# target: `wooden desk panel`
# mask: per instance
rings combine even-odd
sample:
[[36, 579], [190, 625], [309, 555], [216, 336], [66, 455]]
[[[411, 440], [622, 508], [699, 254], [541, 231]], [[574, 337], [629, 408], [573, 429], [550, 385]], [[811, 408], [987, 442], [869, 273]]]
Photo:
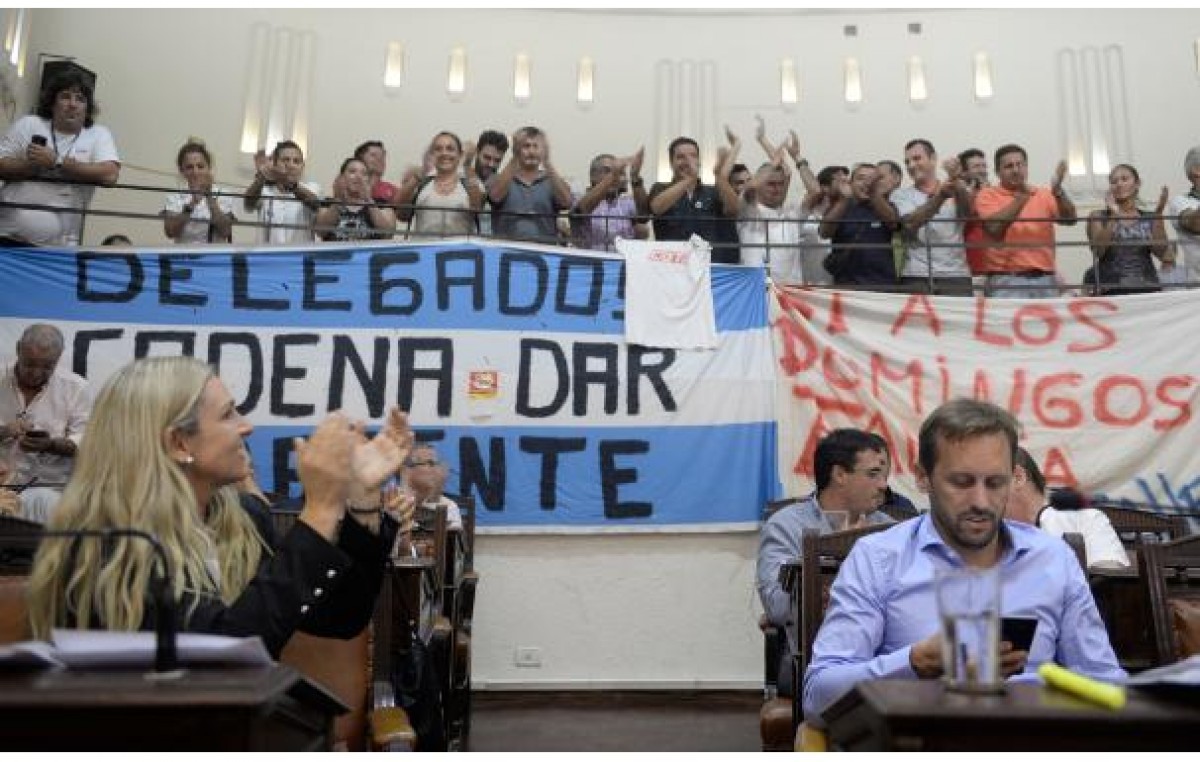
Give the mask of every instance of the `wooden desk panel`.
[[1064, 693], [1035, 684], [1010, 684], [1004, 695], [980, 696], [946, 691], [939, 680], [877, 680], [862, 682], [824, 713], [831, 748], [852, 751], [1030, 751], [1034, 750], [1161, 751], [1200, 748], [1200, 706], [1163, 701], [1139, 691], [1129, 690], [1127, 705], [1120, 711], [1107, 710]]
[[194, 751], [328, 751], [332, 742], [332, 719], [346, 707], [286, 665], [259, 669], [194, 669], [177, 680], [148, 680], [143, 672], [126, 670], [88, 671], [54, 670], [0, 673], [0, 746], [6, 750], [55, 751], [63, 750]]
[[1150, 624], [1150, 611], [1144, 582], [1139, 577], [1136, 566], [1128, 569], [1091, 569], [1088, 574], [1091, 590], [1115, 653], [1122, 668], [1131, 673], [1144, 670], [1155, 665], [1154, 645]]

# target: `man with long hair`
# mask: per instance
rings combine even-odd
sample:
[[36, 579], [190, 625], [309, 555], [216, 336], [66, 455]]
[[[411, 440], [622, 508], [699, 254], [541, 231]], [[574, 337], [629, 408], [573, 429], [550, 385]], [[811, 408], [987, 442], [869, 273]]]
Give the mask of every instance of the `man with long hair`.
[[0, 237], [16, 243], [43, 245], [79, 245], [82, 234], [82, 214], [90, 205], [96, 185], [116, 184], [119, 175], [120, 161], [111, 133], [106, 127], [93, 123], [98, 110], [90, 81], [79, 70], [69, 70], [53, 78], [43, 90], [35, 114], [16, 120], [0, 142], [0, 179], [5, 181], [0, 201], [53, 207], [62, 211], [0, 207]]

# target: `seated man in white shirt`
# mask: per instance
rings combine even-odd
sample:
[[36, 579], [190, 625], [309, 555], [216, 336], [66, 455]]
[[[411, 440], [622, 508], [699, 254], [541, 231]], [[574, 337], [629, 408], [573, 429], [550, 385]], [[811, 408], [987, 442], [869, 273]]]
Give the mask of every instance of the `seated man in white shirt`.
[[1015, 459], [1014, 474], [1008, 507], [1009, 515], [1015, 520], [1034, 525], [1056, 536], [1072, 533], [1081, 534], [1084, 540], [1086, 561], [1089, 568], [1128, 568], [1130, 562], [1119, 538], [1106, 515], [1097, 509], [1060, 510], [1047, 504], [1045, 479], [1036, 462], [1025, 448], [1019, 448]]
[[92, 398], [85, 379], [69, 371], [58, 368], [64, 345], [63, 334], [50, 324], [33, 324], [26, 329], [17, 343], [17, 361], [4, 369], [0, 382], [0, 447], [12, 455], [10, 482], [34, 485], [21, 493], [22, 517], [44, 524], [73, 469], [75, 454], [91, 412]]

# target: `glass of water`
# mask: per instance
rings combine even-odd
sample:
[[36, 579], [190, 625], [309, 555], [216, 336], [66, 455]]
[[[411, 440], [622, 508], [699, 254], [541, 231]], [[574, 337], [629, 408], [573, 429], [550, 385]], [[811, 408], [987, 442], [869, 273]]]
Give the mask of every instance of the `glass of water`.
[[988, 570], [960, 569], [939, 570], [934, 578], [942, 642], [943, 679], [949, 689], [975, 693], [1001, 693], [1004, 687], [999, 668], [999, 628], [1001, 601], [1000, 576], [996, 567]]
[[839, 532], [843, 531], [847, 528], [849, 515], [847, 511], [824, 511], [824, 515], [830, 526], [832, 532]]

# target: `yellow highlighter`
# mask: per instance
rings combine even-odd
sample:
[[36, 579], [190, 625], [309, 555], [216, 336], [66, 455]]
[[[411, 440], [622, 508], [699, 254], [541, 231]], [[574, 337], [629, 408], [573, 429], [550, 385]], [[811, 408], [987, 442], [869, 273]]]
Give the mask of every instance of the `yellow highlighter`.
[[1114, 710], [1122, 708], [1126, 701], [1126, 692], [1123, 686], [1115, 685], [1089, 678], [1053, 663], [1042, 663], [1038, 670], [1039, 675], [1047, 684], [1070, 694]]

